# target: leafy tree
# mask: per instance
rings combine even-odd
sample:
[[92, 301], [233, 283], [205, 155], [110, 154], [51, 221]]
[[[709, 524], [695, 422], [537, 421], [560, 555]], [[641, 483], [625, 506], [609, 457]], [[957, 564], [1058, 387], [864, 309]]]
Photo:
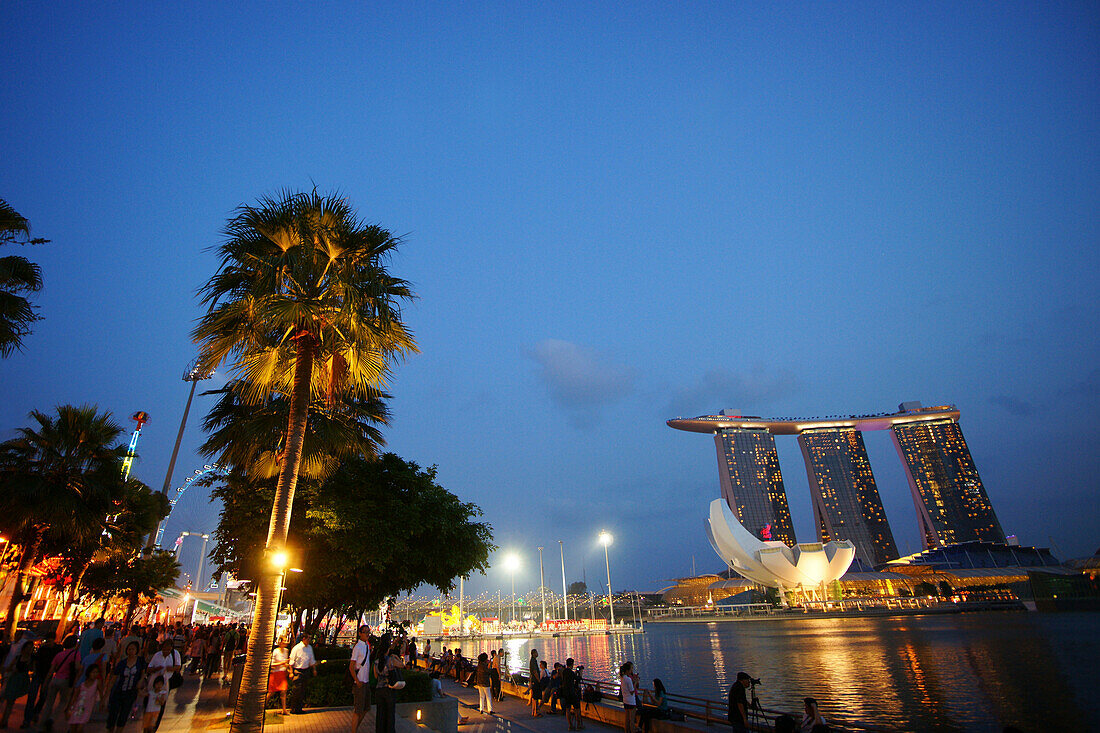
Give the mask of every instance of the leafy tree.
[[85, 575], [84, 587], [85, 595], [95, 599], [105, 599], [120, 595], [125, 596], [127, 603], [124, 625], [128, 627], [136, 610], [144, 599], [151, 601], [159, 590], [174, 584], [179, 575], [179, 566], [172, 551], [156, 549], [133, 555], [128, 558], [118, 555], [107, 556], [90, 564]]
[[[284, 602], [299, 609], [310, 609], [313, 627], [332, 610], [352, 615], [378, 606], [385, 598], [427, 583], [444, 593], [454, 588], [454, 579], [487, 569], [489, 555], [494, 549], [489, 525], [476, 521], [482, 514], [476, 504], [464, 503], [437, 483], [435, 467], [424, 469], [389, 452], [376, 460], [348, 459], [323, 483], [313, 484], [297, 503], [291, 546], [294, 561], [307, 571], [287, 575]], [[245, 578], [260, 570], [264, 537], [254, 529], [273, 488], [269, 482], [263, 489], [238, 477], [235, 485], [231, 476], [216, 492], [226, 500], [216, 536], [215, 561]]]
[[29, 596], [28, 571], [41, 560], [47, 536], [55, 544], [78, 544], [98, 537], [105, 527], [106, 517], [114, 512], [123, 490], [120, 468], [125, 449], [117, 443], [123, 431], [108, 412], [99, 413], [96, 407], [61, 405], [54, 416], [37, 411], [29, 414], [38, 426], [18, 429], [18, 437], [0, 444], [0, 528], [7, 532], [12, 542], [23, 547], [8, 611], [7, 635], [13, 636], [19, 617], [19, 607]]
[[586, 583], [582, 581], [574, 581], [568, 585], [568, 595], [587, 595], [588, 589]]
[[[224, 243], [219, 247], [221, 266], [200, 292], [209, 309], [192, 334], [201, 347], [199, 368], [212, 369], [229, 359], [234, 374], [246, 389], [240, 396], [250, 404], [262, 404], [274, 394], [288, 400], [288, 422], [279, 457], [279, 473], [264, 547], [269, 556], [285, 548], [308, 423], [308, 406], [314, 398], [323, 397], [331, 404], [342, 398], [369, 399], [381, 389], [394, 358], [415, 350], [414, 340], [400, 319], [400, 302], [413, 297], [407, 283], [388, 274], [384, 260], [400, 241], [385, 229], [361, 222], [344, 199], [313, 192], [261, 199], [257, 206], [242, 206], [227, 224]], [[280, 577], [270, 571], [255, 576], [256, 604], [238, 702], [231, 726], [233, 733], [261, 728], [271, 640], [275, 627]]]
[[[39, 318], [26, 295], [40, 291], [43, 285], [40, 266], [20, 256], [11, 255], [0, 258], [0, 357], [10, 356], [13, 352], [22, 349], [24, 336], [30, 334], [30, 325]], [[0, 244], [44, 244], [50, 240], [29, 237], [30, 227], [29, 222], [5, 201], [0, 198]]]
[[113, 513], [106, 517], [104, 531], [97, 535], [83, 538], [75, 542], [65, 542], [63, 538], [47, 538], [47, 554], [61, 558], [58, 574], [67, 587], [61, 622], [56, 633], [58, 640], [63, 638], [67, 626], [65, 622], [70, 608], [82, 594], [81, 587], [85, 574], [93, 563], [123, 565], [133, 560], [142, 548], [144, 538], [156, 530], [159, 523], [170, 512], [170, 502], [165, 495], [155, 492], [138, 480], [130, 478], [122, 485], [122, 493], [111, 509]]

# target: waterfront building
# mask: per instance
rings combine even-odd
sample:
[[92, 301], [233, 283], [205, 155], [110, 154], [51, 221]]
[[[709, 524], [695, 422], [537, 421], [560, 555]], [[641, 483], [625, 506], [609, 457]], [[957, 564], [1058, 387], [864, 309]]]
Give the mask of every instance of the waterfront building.
[[1005, 535], [991, 505], [957, 419], [938, 420], [896, 424], [892, 426], [893, 439], [904, 465], [916, 508], [925, 549], [975, 540], [1002, 544], [1006, 542]]
[[819, 541], [825, 543], [831, 540], [849, 540], [856, 546], [856, 558], [868, 566], [881, 565], [898, 557], [897, 547], [884, 510], [861, 433], [853, 428], [823, 428], [804, 431], [798, 437], [805, 463], [813, 504], [814, 515]]
[[739, 521], [759, 539], [768, 541], [775, 540], [791, 546], [796, 542], [774, 438], [766, 429], [723, 428], [715, 432], [715, 443], [717, 448], [722, 496]]
[[919, 402], [904, 402], [897, 412], [816, 418], [744, 416], [734, 410], [722, 410], [719, 414], [668, 420], [668, 426], [684, 431], [713, 434], [717, 448], [723, 497], [739, 521], [760, 539], [796, 544], [774, 440], [775, 435], [799, 435], [811, 488], [819, 540], [848, 540], [860, 548], [859, 558], [867, 565], [880, 565], [898, 554], [860, 434], [865, 431], [890, 430], [907, 475], [925, 548], [975, 540], [1005, 543], [1005, 535], [995, 515], [958, 423], [960, 412], [953, 406], [922, 407]]

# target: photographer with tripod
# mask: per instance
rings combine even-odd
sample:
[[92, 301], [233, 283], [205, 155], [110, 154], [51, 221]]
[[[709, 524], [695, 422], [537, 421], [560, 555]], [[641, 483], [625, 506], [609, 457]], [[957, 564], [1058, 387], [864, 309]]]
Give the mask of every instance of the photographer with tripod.
[[[762, 714], [759, 701], [755, 692], [755, 686], [760, 683], [760, 679], [755, 679], [745, 672], [739, 672], [735, 682], [730, 688], [728, 696], [728, 719], [731, 725], [732, 733], [747, 733], [750, 715], [754, 717]], [[751, 697], [747, 696], [746, 691], [752, 685]]]

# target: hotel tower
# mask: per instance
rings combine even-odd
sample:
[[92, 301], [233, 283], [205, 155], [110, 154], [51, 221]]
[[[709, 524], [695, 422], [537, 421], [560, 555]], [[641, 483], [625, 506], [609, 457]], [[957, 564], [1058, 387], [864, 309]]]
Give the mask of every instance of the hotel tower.
[[899, 556], [885, 513], [861, 434], [869, 430], [890, 430], [908, 479], [925, 549], [965, 541], [1005, 542], [1005, 536], [993, 510], [958, 423], [960, 412], [953, 406], [925, 408], [914, 402], [901, 404], [897, 413], [819, 418], [762, 418], [725, 410], [717, 415], [672, 419], [666, 423], [674, 429], [713, 434], [717, 448], [722, 495], [740, 522], [760, 539], [774, 539], [793, 546], [795, 537], [775, 444], [775, 435], [797, 435], [808, 475], [818, 541], [849, 540], [856, 546], [856, 557], [866, 565], [880, 565]]

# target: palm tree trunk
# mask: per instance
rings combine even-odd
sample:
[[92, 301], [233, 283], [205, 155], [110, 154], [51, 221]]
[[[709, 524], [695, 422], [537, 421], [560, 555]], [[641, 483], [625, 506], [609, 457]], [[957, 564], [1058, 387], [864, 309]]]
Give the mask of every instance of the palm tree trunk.
[[34, 564], [42, 544], [45, 531], [45, 527], [35, 528], [35, 533], [32, 540], [24, 550], [18, 566], [6, 616], [7, 621], [5, 635], [9, 644], [14, 642], [14, 638], [19, 619], [18, 611], [21, 604], [28, 596], [27, 589], [23, 583], [27, 572]]
[[71, 583], [66, 591], [66, 596], [59, 622], [55, 635], [55, 639], [58, 643], [62, 642], [69, 626], [68, 616], [71, 609], [75, 602], [78, 591], [89, 565], [85, 563], [76, 579]]
[[[239, 693], [233, 713], [230, 733], [258, 733], [262, 731], [271, 653], [275, 630], [282, 573], [275, 570], [269, 562], [265, 562], [254, 584], [256, 595], [252, 625], [247, 644], [247, 654]], [[285, 548], [307, 421], [315, 343], [311, 335], [304, 332], [298, 334], [296, 360], [284, 457], [276, 489], [265, 550], [265, 560]]]

